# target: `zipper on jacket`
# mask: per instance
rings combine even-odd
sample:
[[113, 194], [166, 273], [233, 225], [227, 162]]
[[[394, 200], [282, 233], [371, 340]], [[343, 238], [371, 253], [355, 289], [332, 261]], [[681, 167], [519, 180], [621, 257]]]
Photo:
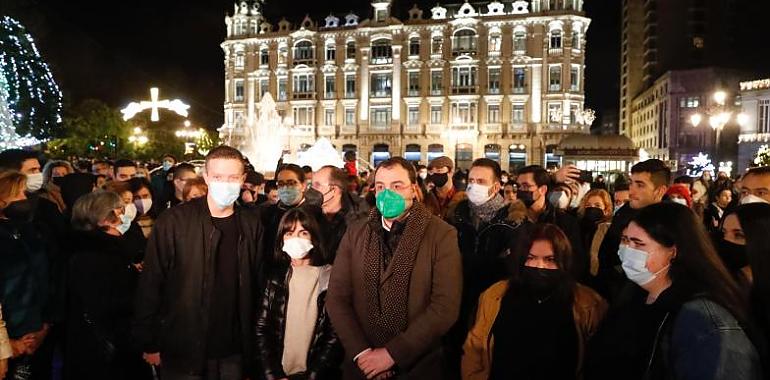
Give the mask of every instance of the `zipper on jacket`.
[[658, 344], [661, 337], [662, 331], [668, 318], [669, 318], [670, 312], [667, 312], [657, 330], [653, 344], [652, 349], [648, 363], [646, 373], [644, 378], [648, 378], [653, 362], [657, 349]]

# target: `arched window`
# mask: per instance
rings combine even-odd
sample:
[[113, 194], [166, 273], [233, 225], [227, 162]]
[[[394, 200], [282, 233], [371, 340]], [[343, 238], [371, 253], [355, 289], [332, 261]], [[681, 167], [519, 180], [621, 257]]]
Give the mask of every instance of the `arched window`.
[[348, 41], [346, 45], [346, 59], [355, 59], [356, 55], [356, 45], [354, 41]]
[[407, 144], [404, 155], [405, 159], [412, 162], [417, 163], [421, 160], [421, 146], [418, 144]]
[[485, 158], [487, 158], [495, 161], [499, 163], [500, 163], [500, 153], [501, 149], [500, 145], [496, 144], [487, 144], [484, 148], [485, 152], [484, 153]]
[[390, 158], [389, 145], [387, 144], [376, 144], [373, 146], [372, 159], [371, 161], [374, 167], [378, 166], [381, 162], [386, 160]]
[[463, 29], [458, 31], [454, 35], [453, 48], [453, 52], [457, 53], [474, 52], [476, 51], [476, 45], [477, 37], [476, 32], [470, 29]]
[[412, 56], [419, 56], [420, 52], [420, 41], [419, 37], [415, 36], [416, 37], [411, 37], [409, 41], [409, 55]]
[[313, 49], [313, 44], [309, 41], [305, 40], [297, 43], [294, 48], [294, 60], [311, 60], [314, 58]]
[[495, 33], [491, 33], [489, 36], [489, 51], [492, 52], [500, 52], [502, 39], [500, 34], [496, 32]]
[[440, 157], [444, 155], [444, 148], [442, 144], [431, 144], [428, 146], [427, 161], [429, 162], [436, 158]]
[[387, 39], [379, 39], [372, 42], [371, 47], [371, 59], [373, 64], [383, 64], [392, 63], [392, 57], [393, 57], [391, 41]]
[[549, 47], [552, 49], [558, 49], [562, 48], [562, 31], [557, 29], [550, 32], [550, 43]]
[[469, 169], [472, 163], [473, 159], [473, 145], [464, 143], [456, 145], [455, 158], [455, 163], [457, 168], [462, 169]]
[[525, 52], [526, 50], [526, 32], [522, 30], [519, 30], [514, 33], [514, 51], [517, 52]]

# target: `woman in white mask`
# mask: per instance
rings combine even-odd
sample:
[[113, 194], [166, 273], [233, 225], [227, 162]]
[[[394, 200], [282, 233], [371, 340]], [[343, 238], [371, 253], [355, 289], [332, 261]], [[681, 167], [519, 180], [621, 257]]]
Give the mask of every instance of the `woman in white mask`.
[[143, 262], [147, 243], [147, 239], [144, 234], [141, 227], [136, 221], [138, 212], [130, 186], [128, 182], [112, 181], [105, 185], [105, 190], [119, 194], [124, 206], [124, 211], [121, 217], [121, 223], [117, 226], [117, 230], [121, 233], [126, 243], [128, 253], [130, 253], [130, 260], [137, 271], [143, 270]]
[[745, 330], [748, 318], [746, 304], [735, 282], [721, 262], [702, 225], [691, 210], [684, 206], [672, 203], [659, 203], [642, 208], [623, 232], [619, 253], [623, 270], [631, 282], [622, 296], [615, 300], [615, 313], [611, 312], [600, 332], [595, 337], [585, 378], [662, 379], [762, 379], [760, 359], [752, 340]]
[[314, 210], [303, 205], [287, 211], [280, 221], [275, 248], [272, 270], [268, 275], [264, 293], [258, 309], [256, 328], [257, 350], [263, 377], [277, 379], [299, 378], [320, 379], [338, 378], [343, 353], [341, 344], [334, 331], [325, 308], [326, 292], [332, 265], [326, 265], [327, 257], [323, 251], [320, 230]]
[[150, 182], [145, 178], [136, 177], [138, 178], [133, 178], [128, 181], [130, 187], [133, 195], [133, 202], [137, 210], [137, 217], [133, 220], [140, 226], [145, 237], [148, 238], [154, 224], [157, 214], [153, 208], [153, 195]]

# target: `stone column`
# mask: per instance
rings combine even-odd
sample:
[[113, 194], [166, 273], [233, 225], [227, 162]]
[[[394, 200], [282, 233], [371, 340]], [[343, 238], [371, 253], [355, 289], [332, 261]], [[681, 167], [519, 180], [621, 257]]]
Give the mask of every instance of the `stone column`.
[[359, 116], [360, 120], [364, 122], [368, 120], [368, 109], [369, 87], [369, 55], [370, 47], [361, 47], [361, 64], [360, 75], [358, 79], [360, 84], [359, 89], [360, 89]]
[[393, 123], [398, 124], [400, 117], [401, 93], [401, 86], [400, 82], [401, 76], [401, 50], [402, 46], [398, 45], [392, 46], [393, 52], [393, 63], [392, 86], [392, 105], [391, 114]]

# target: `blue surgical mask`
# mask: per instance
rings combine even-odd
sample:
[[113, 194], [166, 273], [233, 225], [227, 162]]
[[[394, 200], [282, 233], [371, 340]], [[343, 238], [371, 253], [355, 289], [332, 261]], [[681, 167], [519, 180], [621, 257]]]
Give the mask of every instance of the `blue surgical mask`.
[[241, 184], [237, 182], [212, 182], [209, 183], [208, 192], [211, 196], [215, 204], [221, 208], [225, 208], [230, 206], [239, 198], [241, 191]]
[[164, 161], [162, 164], [163, 171], [168, 171], [173, 167], [173, 163], [169, 161]]
[[301, 194], [300, 190], [294, 187], [290, 187], [286, 186], [287, 187], [282, 187], [278, 189], [278, 195], [281, 203], [287, 206], [293, 206], [298, 203], [301, 198]]
[[670, 264], [655, 273], [650, 272], [646, 265], [649, 254], [647, 252], [633, 248], [627, 245], [620, 245], [618, 253], [622, 263], [622, 267], [628, 279], [640, 286], [643, 286], [656, 279], [659, 274], [668, 268]]
[[130, 228], [132, 220], [132, 218], [128, 215], [124, 213], [121, 217], [121, 224], [116, 227], [116, 229], [121, 233], [119, 234], [124, 235]]

